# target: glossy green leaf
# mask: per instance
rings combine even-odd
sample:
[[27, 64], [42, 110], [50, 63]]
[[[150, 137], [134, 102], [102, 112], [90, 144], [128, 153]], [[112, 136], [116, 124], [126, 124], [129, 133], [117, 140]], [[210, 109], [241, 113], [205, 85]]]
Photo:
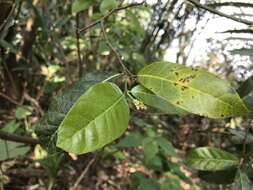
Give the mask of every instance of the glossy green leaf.
[[68, 152], [77, 154], [81, 154], [94, 151], [98, 149], [111, 142], [120, 136], [124, 132], [128, 125], [129, 115], [129, 109], [126, 101], [124, 96], [120, 90], [115, 84], [106, 82], [102, 82], [95, 85], [88, 89], [76, 102], [72, 107], [60, 125], [58, 131], [57, 146]]
[[91, 6], [92, 5], [96, 3], [96, 0], [75, 0], [75, 1], [72, 5], [72, 13], [77, 13], [81, 11], [85, 10]]
[[138, 80], [142, 85], [150, 90], [157, 95], [165, 99], [175, 106], [192, 113], [214, 118], [220, 118], [236, 116], [246, 114], [250, 111], [245, 106], [239, 96], [228, 83], [220, 79], [216, 76], [204, 70], [189, 68], [182, 65], [165, 62], [156, 62], [145, 67], [138, 73]]
[[233, 190], [250, 190], [252, 189], [251, 182], [249, 178], [245, 172], [239, 169], [238, 170], [236, 174], [235, 181], [235, 182]]
[[217, 148], [207, 147], [201, 147], [199, 148], [193, 149], [189, 151], [186, 155], [186, 160], [189, 166], [195, 169], [206, 171], [214, 171], [223, 170], [234, 167], [238, 166], [239, 162], [239, 159], [234, 155], [230, 153], [224, 151]]
[[43, 147], [50, 153], [60, 152], [62, 150], [57, 148], [56, 149], [55, 143], [56, 145], [56, 137], [57, 139], [56, 133], [57, 129], [72, 106], [77, 100], [88, 88], [97, 83], [102, 81], [108, 77], [108, 75], [101, 73], [87, 73], [85, 77], [81, 78], [71, 89], [68, 89], [61, 94], [53, 98], [50, 104], [48, 111], [39, 123], [36, 125], [35, 130], [36, 133], [42, 143]]
[[100, 10], [103, 14], [104, 13], [112, 9], [117, 7], [117, 1], [115, 0], [103, 0], [100, 5]]
[[151, 91], [144, 87], [140, 85], [138, 85], [131, 89], [131, 93], [139, 100], [143, 102], [143, 103], [147, 105], [158, 109], [162, 111], [170, 114], [174, 114], [183, 115], [189, 113], [184, 110], [180, 108], [175, 106], [168, 101], [164, 98], [160, 96], [155, 94]]

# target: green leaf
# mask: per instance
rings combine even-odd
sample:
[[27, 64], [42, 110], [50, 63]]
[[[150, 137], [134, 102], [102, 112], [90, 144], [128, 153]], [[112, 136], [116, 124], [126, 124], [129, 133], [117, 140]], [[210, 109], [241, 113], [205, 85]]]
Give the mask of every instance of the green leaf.
[[238, 93], [243, 100], [247, 107], [251, 110], [253, 110], [253, 76], [252, 76], [249, 78], [241, 84], [237, 91], [238, 91]]
[[117, 7], [117, 1], [115, 0], [103, 0], [100, 5], [100, 10], [103, 14], [104, 13], [108, 11]]
[[198, 171], [198, 176], [200, 179], [209, 183], [217, 184], [221, 185], [222, 184], [224, 185], [233, 183], [237, 169], [236, 168], [233, 168], [224, 170], [216, 171]]
[[154, 180], [150, 179], [143, 179], [141, 182], [140, 187], [139, 185], [138, 190], [159, 190], [160, 188], [160, 186], [158, 182]]
[[0, 140], [0, 161], [12, 158], [16, 158], [14, 157], [25, 155], [30, 149], [30, 147], [25, 145], [25, 144], [13, 142], [8, 141]]
[[186, 161], [190, 167], [200, 170], [207, 171], [214, 171], [223, 170], [238, 166], [239, 162], [239, 160], [236, 156], [232, 154], [216, 148], [208, 147], [200, 147], [202, 148], [198, 148], [190, 150], [186, 155]]
[[63, 120], [65, 116], [69, 111], [72, 106], [83, 93], [91, 86], [106, 79], [109, 76], [102, 73], [88, 73], [85, 77], [80, 79], [72, 88], [65, 91], [60, 95], [54, 97], [50, 104], [48, 111], [39, 123], [36, 125], [35, 130], [36, 133], [42, 143], [43, 147], [51, 154], [51, 153], [60, 152], [61, 150], [57, 148], [56, 149], [55, 143], [56, 145], [56, 132], [58, 127], [61, 123]]
[[15, 117], [18, 119], [23, 119], [28, 116], [31, 115], [31, 107], [29, 106], [21, 106], [17, 108], [15, 112]]
[[245, 172], [239, 169], [238, 170], [236, 174], [234, 188], [232, 189], [237, 190], [251, 190], [251, 182], [249, 178]]
[[132, 133], [127, 136], [121, 140], [117, 146], [120, 147], [136, 147], [142, 145], [143, 137], [144, 139], [143, 135], [139, 134], [141, 133], [136, 132], [134, 133]]
[[158, 147], [157, 143], [154, 141], [150, 141], [152, 142], [145, 143], [144, 146], [144, 153], [145, 159], [148, 163], [148, 161], [155, 157], [159, 150]]
[[204, 70], [189, 68], [182, 65], [165, 62], [156, 62], [145, 67], [139, 72], [138, 77], [139, 82], [158, 96], [162, 97], [175, 106], [192, 113], [214, 118], [220, 118], [236, 116], [247, 114], [249, 111], [244, 104], [238, 95], [227, 82], [220, 79], [216, 76]]
[[183, 189], [180, 184], [181, 179], [176, 175], [170, 172], [166, 172], [165, 175], [168, 179], [169, 180], [167, 180], [161, 184], [161, 190], [183, 190]]
[[59, 171], [61, 167], [61, 163], [65, 160], [65, 154], [61, 152], [59, 153], [52, 154], [40, 160], [39, 161], [44, 168], [48, 171], [49, 175], [54, 176], [52, 177], [56, 177], [58, 172]]
[[85, 10], [91, 6], [92, 5], [96, 3], [96, 1], [94, 0], [75, 0], [75, 1], [72, 5], [72, 13], [77, 13], [81, 11]]
[[77, 154], [81, 154], [94, 151], [98, 149], [111, 142], [120, 136], [124, 132], [128, 125], [129, 115], [129, 109], [126, 101], [124, 96], [120, 90], [116, 85], [112, 83], [105, 82], [103, 83], [99, 83], [93, 86], [86, 91], [76, 102], [72, 107], [62, 122], [59, 127], [58, 132], [57, 146], [68, 152]]
[[[0, 138], [0, 161], [8, 159], [18, 157], [16, 156], [21, 156], [27, 153], [30, 149], [30, 147], [25, 145], [25, 144], [8, 141], [2, 140]], [[3, 129], [0, 130], [11, 133], [14, 133], [19, 126], [19, 124], [14, 121], [16, 120], [13, 120], [4, 125]]]
[[151, 91], [144, 87], [140, 85], [138, 85], [131, 89], [131, 93], [139, 100], [143, 102], [145, 104], [155, 108], [159, 109], [164, 112], [171, 114], [175, 114], [182, 115], [189, 113], [184, 110], [180, 108], [175, 106], [168, 101], [164, 98], [160, 96], [155, 94]]
[[162, 137], [158, 137], [156, 141], [157, 141], [158, 145], [159, 145], [166, 155], [171, 155], [169, 156], [174, 155], [176, 154], [175, 150], [173, 146], [166, 138]]

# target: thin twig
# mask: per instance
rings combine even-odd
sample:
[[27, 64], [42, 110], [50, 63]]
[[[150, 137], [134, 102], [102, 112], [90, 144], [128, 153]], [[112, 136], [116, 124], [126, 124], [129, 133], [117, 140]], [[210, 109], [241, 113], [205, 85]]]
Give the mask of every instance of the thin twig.
[[10, 97], [10, 96], [5, 95], [5, 94], [0, 92], [0, 97], [4, 98], [10, 102], [16, 105], [19, 105], [20, 107], [21, 103], [19, 102], [18, 102]]
[[144, 4], [146, 2], [144, 1], [140, 3], [134, 3], [120, 7], [113, 9], [107, 14], [103, 16], [103, 17], [96, 21], [83, 28], [79, 29], [78, 25], [77, 28], [79, 31], [79, 33], [88, 30], [88, 29], [93, 27], [105, 20], [109, 17], [116, 12], [126, 9], [133, 7], [139, 6]]
[[74, 182], [74, 186], [70, 189], [72, 190], [76, 190], [78, 186], [87, 173], [92, 164], [94, 163], [97, 157], [96, 156], [92, 158], [89, 162], [86, 167], [81, 174], [77, 179], [75, 183]]
[[41, 107], [39, 103], [36, 99], [32, 97], [26, 92], [24, 94], [24, 98], [29, 101], [36, 107], [42, 117], [44, 114], [44, 112]]
[[251, 21], [250, 21], [243, 19], [239, 18], [229, 15], [226, 14], [212, 8], [203, 4], [202, 4], [195, 0], [186, 0], [191, 3], [197, 7], [203, 9], [212, 13], [220, 16], [223, 17], [230, 19], [237, 22], [245, 24], [251, 26], [253, 25], [253, 22]]
[[103, 35], [104, 39], [105, 39], [107, 44], [109, 47], [113, 52], [118, 60], [118, 61], [120, 64], [123, 70], [123, 73], [124, 71], [127, 75], [131, 76], [133, 75], [127, 68], [124, 64], [121, 58], [121, 57], [111, 43], [108, 38], [106, 34], [106, 31], [105, 30], [103, 21], [100, 22]]
[[40, 141], [39, 140], [34, 138], [21, 136], [10, 133], [3, 131], [0, 130], [0, 139], [6, 140], [9, 141], [17, 142], [33, 145], [40, 144]]
[[249, 7], [253, 8], [253, 4], [252, 3], [236, 2], [221, 2], [217, 3], [210, 3], [205, 5], [213, 8], [227, 6], [232, 6], [237, 7], [241, 8], [239, 7], [244, 7], [248, 8]]
[[76, 27], [77, 25], [76, 32], [76, 41], [77, 51], [78, 57], [79, 73], [79, 78], [81, 77], [83, 73], [82, 64], [81, 56], [80, 45], [80, 35], [79, 28], [80, 22], [79, 13], [77, 13], [76, 16]]
[[15, 1], [11, 1], [13, 2], [8, 2], [8, 4], [12, 4], [12, 7], [7, 17], [4, 21], [2, 24], [1, 22], [0, 29], [1, 32], [6, 25], [10, 19], [13, 14], [16, 7], [16, 5]]

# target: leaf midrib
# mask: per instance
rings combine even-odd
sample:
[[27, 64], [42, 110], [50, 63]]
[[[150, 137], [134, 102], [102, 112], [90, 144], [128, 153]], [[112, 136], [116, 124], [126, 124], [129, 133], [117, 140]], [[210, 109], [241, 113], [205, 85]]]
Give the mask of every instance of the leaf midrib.
[[212, 158], [190, 158], [187, 160], [192, 160], [207, 161], [218, 161], [229, 162], [233, 162], [238, 163], [238, 160], [228, 160], [224, 159]]
[[[169, 80], [166, 78], [164, 78], [152, 75], [147, 75], [143, 74], [145, 75], [141, 74], [143, 75], [137, 75], [140, 77], [152, 78], [161, 80], [166, 81], [173, 84], [173, 83], [177, 83], [178, 85], [182, 87], [183, 85], [180, 83], [176, 81]], [[209, 94], [206, 93], [197, 89], [190, 87], [192, 86], [186, 86], [191, 89], [192, 89], [192, 90], [203, 94], [211, 97], [224, 104], [229, 106], [229, 107], [233, 108], [234, 107], [226, 102], [222, 101], [218, 98]]]

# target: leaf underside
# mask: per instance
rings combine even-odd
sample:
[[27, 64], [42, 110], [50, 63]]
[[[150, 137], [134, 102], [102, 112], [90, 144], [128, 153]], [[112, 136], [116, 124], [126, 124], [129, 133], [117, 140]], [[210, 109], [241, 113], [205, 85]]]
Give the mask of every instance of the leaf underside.
[[118, 87], [114, 83], [103, 82], [95, 85], [88, 89], [76, 102], [66, 116], [60, 125], [58, 131], [57, 146], [68, 152], [77, 154], [81, 154], [94, 151], [98, 149], [111, 142], [120, 136], [124, 132], [128, 125], [129, 115], [129, 109], [126, 101], [124, 96]]
[[140, 85], [138, 85], [131, 89], [131, 93], [139, 100], [143, 102], [143, 103], [147, 105], [158, 109], [166, 113], [171, 114], [184, 115], [188, 113], [184, 110], [180, 108], [175, 106], [162, 97], [153, 93], [153, 92], [144, 87]]
[[216, 76], [204, 70], [189, 68], [182, 65], [164, 62], [157, 62], [144, 67], [138, 74], [138, 81], [145, 87], [157, 95], [164, 98], [173, 105], [182, 109], [188, 112], [213, 118], [223, 118], [247, 114], [249, 111], [244, 104], [234, 89], [226, 82], [220, 79]]

